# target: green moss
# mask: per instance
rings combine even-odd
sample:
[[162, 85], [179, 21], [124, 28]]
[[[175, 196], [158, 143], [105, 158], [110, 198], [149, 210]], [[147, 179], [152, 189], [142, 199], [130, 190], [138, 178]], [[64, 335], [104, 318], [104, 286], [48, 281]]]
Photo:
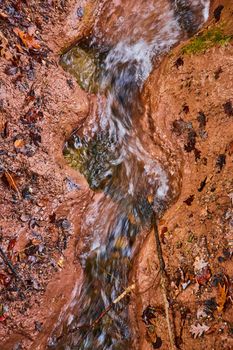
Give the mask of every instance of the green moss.
[[220, 45], [222, 46], [227, 44], [233, 39], [233, 35], [226, 35], [221, 28], [217, 27], [213, 28], [212, 28], [207, 31], [196, 36], [186, 45], [181, 49], [183, 55], [184, 54], [194, 54], [202, 52], [209, 48], [210, 48], [216, 45]]

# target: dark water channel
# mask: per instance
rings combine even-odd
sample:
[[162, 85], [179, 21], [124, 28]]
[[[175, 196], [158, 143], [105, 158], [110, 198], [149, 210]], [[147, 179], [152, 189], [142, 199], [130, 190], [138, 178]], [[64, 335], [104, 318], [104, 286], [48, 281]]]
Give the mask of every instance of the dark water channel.
[[132, 337], [129, 325], [127, 308], [128, 296], [118, 303], [93, 327], [90, 327], [98, 317], [129, 285], [129, 275], [135, 250], [135, 240], [141, 231], [149, 228], [154, 215], [160, 215], [166, 208], [173, 195], [169, 171], [158, 158], [154, 157], [144, 143], [139, 125], [144, 109], [140, 96], [143, 85], [158, 58], [166, 52], [179, 41], [194, 33], [207, 18], [209, 2], [204, 0], [194, 1], [134, 1], [114, 0], [106, 3], [103, 9], [108, 15], [103, 17], [103, 25], [97, 22], [90, 40], [73, 48], [61, 58], [62, 66], [73, 74], [82, 88], [99, 96], [98, 115], [94, 122], [71, 135], [64, 148], [64, 155], [69, 164], [84, 175], [90, 187], [96, 194], [83, 219], [82, 228], [87, 234], [86, 246], [80, 258], [84, 272], [84, 281], [66, 312], [62, 334], [50, 340], [50, 347], [68, 350], [78, 349], [83, 350], [101, 350], [132, 349]]

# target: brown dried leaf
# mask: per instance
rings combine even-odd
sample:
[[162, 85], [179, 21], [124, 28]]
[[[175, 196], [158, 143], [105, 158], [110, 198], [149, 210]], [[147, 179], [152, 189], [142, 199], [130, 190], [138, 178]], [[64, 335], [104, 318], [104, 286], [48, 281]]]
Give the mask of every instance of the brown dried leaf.
[[8, 15], [4, 12], [0, 10], [0, 17], [6, 19], [4, 18], [8, 18]]
[[196, 280], [200, 285], [204, 285], [207, 281], [208, 282], [211, 276], [211, 271], [209, 267], [207, 265], [206, 267], [201, 270], [201, 271], [196, 274]]
[[13, 175], [11, 175], [6, 169], [4, 173], [4, 174], [7, 181], [10, 187], [16, 191], [14, 192], [17, 192], [19, 198], [21, 198], [21, 195], [15, 181], [13, 177]]
[[27, 48], [32, 49], [40, 49], [41, 46], [40, 45], [36, 39], [31, 35], [22, 31], [18, 28], [17, 27], [13, 29], [14, 33], [19, 36], [19, 37], [25, 46]]
[[194, 195], [190, 195], [187, 199], [183, 201], [186, 205], [191, 206], [193, 201], [195, 197]]
[[10, 60], [14, 57], [13, 56], [9, 50], [7, 46], [8, 46], [8, 41], [7, 39], [1, 31], [0, 32], [0, 56], [4, 57], [8, 60]]

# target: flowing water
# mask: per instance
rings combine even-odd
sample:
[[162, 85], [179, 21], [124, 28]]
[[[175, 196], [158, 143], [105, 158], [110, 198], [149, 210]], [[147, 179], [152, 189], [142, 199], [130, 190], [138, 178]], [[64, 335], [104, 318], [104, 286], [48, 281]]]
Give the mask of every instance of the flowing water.
[[98, 113], [94, 120], [72, 135], [65, 146], [64, 154], [69, 163], [86, 177], [90, 187], [96, 194], [83, 219], [82, 230], [86, 233], [86, 243], [80, 258], [84, 272], [84, 281], [80, 289], [75, 291], [72, 302], [67, 310], [63, 322], [63, 332], [59, 339], [52, 338], [49, 346], [59, 349], [101, 350], [132, 349], [132, 334], [129, 327], [127, 307], [128, 297], [118, 303], [95, 325], [91, 326], [98, 317], [129, 284], [129, 275], [136, 246], [135, 242], [141, 231], [149, 229], [154, 216], [160, 216], [172, 200], [176, 197], [179, 179], [174, 174], [174, 169], [165, 165], [161, 153], [168, 156], [164, 147], [157, 154], [158, 145], [152, 150], [140, 126], [144, 110], [141, 98], [142, 86], [155, 65], [159, 63], [159, 58], [178, 42], [195, 32], [207, 18], [209, 1], [201, 0], [186, 1], [138, 0], [114, 0], [105, 2], [101, 10], [101, 20], [96, 22], [88, 49], [83, 43], [69, 52], [61, 59], [63, 67], [73, 73], [83, 88], [98, 94]]

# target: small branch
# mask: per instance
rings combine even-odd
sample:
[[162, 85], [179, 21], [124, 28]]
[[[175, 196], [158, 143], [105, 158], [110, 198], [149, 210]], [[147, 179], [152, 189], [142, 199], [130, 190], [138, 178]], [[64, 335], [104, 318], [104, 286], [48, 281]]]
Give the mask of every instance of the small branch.
[[111, 310], [114, 305], [121, 301], [121, 300], [135, 289], [135, 284], [132, 284], [132, 285], [125, 289], [125, 291], [118, 296], [101, 314], [99, 316], [91, 325], [91, 328], [95, 327], [106, 314]]
[[177, 350], [175, 331], [175, 327], [174, 323], [173, 312], [169, 304], [168, 291], [168, 285], [169, 283], [165, 268], [165, 262], [164, 262], [162, 250], [157, 225], [156, 219], [154, 216], [153, 225], [154, 233], [156, 244], [156, 248], [159, 261], [161, 276], [161, 285], [164, 301], [165, 311], [166, 315], [166, 319], [168, 328], [168, 332], [171, 346], [170, 350]]
[[13, 266], [11, 262], [1, 247], [0, 248], [0, 255], [2, 259], [5, 263], [16, 278], [21, 281], [25, 288], [26, 288], [26, 286], [24, 282], [19, 275]]

